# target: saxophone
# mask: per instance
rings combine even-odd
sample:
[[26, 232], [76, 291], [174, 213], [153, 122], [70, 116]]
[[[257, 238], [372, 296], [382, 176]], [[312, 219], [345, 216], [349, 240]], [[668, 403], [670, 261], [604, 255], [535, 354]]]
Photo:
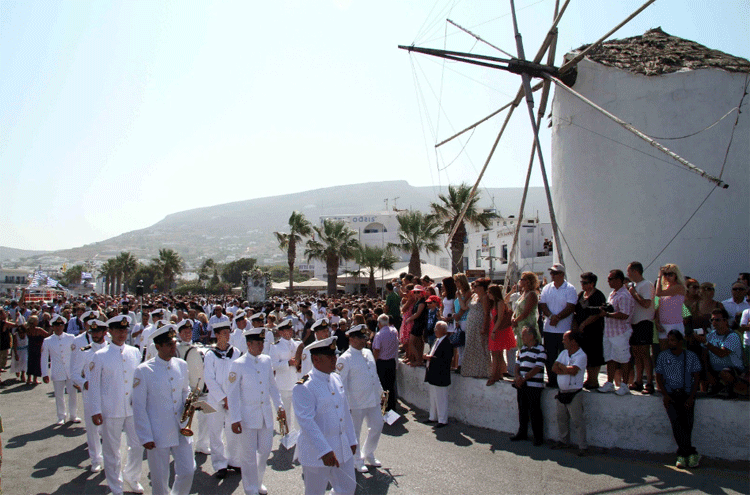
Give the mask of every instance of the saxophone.
[[386, 390], [382, 392], [381, 397], [381, 415], [385, 415], [388, 406], [389, 394], [389, 390]]
[[286, 416], [285, 414], [283, 415], [279, 414], [278, 413], [277, 418], [279, 425], [279, 432], [281, 436], [284, 436], [289, 434], [289, 430]]
[[201, 392], [201, 379], [199, 379], [195, 388], [191, 391], [186, 399], [185, 404], [181, 418], [180, 423], [187, 421], [186, 427], [180, 429], [181, 434], [188, 437], [193, 436], [194, 432], [190, 428], [196, 410], [195, 403], [200, 399], [203, 394]]

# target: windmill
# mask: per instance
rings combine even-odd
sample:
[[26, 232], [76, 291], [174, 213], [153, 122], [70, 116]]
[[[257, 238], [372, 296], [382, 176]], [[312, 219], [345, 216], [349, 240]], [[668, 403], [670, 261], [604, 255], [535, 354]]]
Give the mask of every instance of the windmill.
[[[539, 137], [539, 126], [545, 113], [551, 85], [565, 91], [666, 155], [680, 166], [701, 176], [718, 187], [727, 188], [727, 184], [696, 166], [628, 123], [602, 108], [571, 88], [576, 79], [576, 65], [589, 53], [593, 51], [655, 1], [649, 0], [606, 34], [559, 67], [554, 66], [558, 29], [558, 25], [570, 2], [565, 0], [561, 8], [559, 0], [555, 2], [553, 22], [541, 46], [532, 60], [526, 60], [522, 37], [518, 29], [514, 0], [510, 0], [511, 12], [517, 52], [515, 57], [484, 40], [450, 20], [448, 22], [485, 44], [510, 57], [506, 58], [420, 47], [399, 45], [400, 49], [513, 73], [521, 76], [521, 84], [514, 99], [491, 114], [441, 142], [437, 143], [436, 148], [443, 145], [507, 109], [506, 117], [487, 157], [471, 192], [470, 198], [474, 197], [481, 180], [516, 107], [525, 98], [533, 133], [533, 141], [520, 208], [508, 261], [508, 275], [506, 279], [506, 289], [512, 281], [514, 260], [535, 156], [539, 161], [553, 232], [556, 256], [560, 263], [564, 263], [562, 247], [545, 164]], [[466, 212], [465, 206], [448, 236], [446, 247], [450, 242]], [[533, 92], [542, 90], [539, 107], [535, 118]], [[542, 79], [541, 83], [531, 86], [532, 78]], [[546, 65], [542, 63], [546, 53]]]

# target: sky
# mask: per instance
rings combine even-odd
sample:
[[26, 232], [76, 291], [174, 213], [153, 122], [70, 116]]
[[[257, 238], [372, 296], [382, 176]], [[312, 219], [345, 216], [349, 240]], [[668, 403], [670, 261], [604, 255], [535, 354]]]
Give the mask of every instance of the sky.
[[[0, 191], [0, 245], [24, 249], [54, 250], [79, 246], [152, 225], [171, 213], [211, 205], [348, 184], [403, 179], [412, 185], [439, 188], [462, 182], [475, 183], [506, 113], [436, 150], [434, 144], [493, 112], [512, 99], [520, 82], [519, 76], [401, 51], [396, 45], [411, 45], [504, 56], [446, 22], [448, 18], [503, 50], [516, 54], [509, 2], [481, 0], [397, 1], [301, 0], [197, 2], [135, 0], [0, 1]], [[750, 1], [658, 0], [613, 37], [635, 36], [660, 25], [665, 32], [741, 57], [750, 58]], [[599, 38], [644, 2], [627, 0], [572, 0], [560, 24], [556, 66], [564, 53]], [[523, 187], [532, 139], [527, 110], [518, 108], [481, 182], [484, 187]], [[527, 58], [532, 58], [551, 24], [555, 0], [516, 0], [518, 20]], [[546, 160], [549, 164], [549, 131], [543, 122], [541, 137]], [[537, 166], [530, 185], [543, 185]]]

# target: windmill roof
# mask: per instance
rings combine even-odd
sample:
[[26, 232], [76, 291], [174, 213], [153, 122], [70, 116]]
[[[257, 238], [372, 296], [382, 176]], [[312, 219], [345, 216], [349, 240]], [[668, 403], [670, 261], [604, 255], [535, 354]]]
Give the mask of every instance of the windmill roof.
[[[587, 55], [588, 58], [603, 65], [614, 67], [636, 73], [651, 76], [689, 70], [716, 68], [731, 72], [750, 72], [750, 61], [713, 49], [689, 40], [670, 35], [658, 27], [648, 31], [642, 35], [623, 39], [607, 41]], [[575, 53], [586, 48], [590, 45], [582, 45]]]

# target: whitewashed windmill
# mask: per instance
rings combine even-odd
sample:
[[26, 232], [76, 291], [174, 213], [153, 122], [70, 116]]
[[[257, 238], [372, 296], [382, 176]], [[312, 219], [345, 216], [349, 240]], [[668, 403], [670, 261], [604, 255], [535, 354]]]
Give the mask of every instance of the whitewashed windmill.
[[[515, 109], [525, 97], [534, 136], [534, 141], [528, 166], [525, 184], [512, 247], [509, 254], [509, 266], [505, 287], [516, 277], [513, 259], [517, 252], [518, 235], [522, 224], [525, 204], [535, 155], [538, 159], [545, 190], [554, 236], [556, 258], [564, 264], [562, 246], [546, 167], [539, 140], [539, 126], [545, 113], [550, 89], [552, 84], [584, 103], [666, 155], [679, 166], [699, 175], [717, 187], [728, 188], [727, 184], [681, 157], [623, 120], [608, 112], [571, 88], [576, 78], [576, 66], [588, 54], [595, 50], [616, 32], [656, 0], [650, 0], [595, 42], [583, 49], [574, 57], [558, 67], [554, 66], [558, 25], [571, 0], [565, 0], [560, 8], [559, 0], [555, 2], [554, 19], [541, 46], [532, 60], [526, 60], [521, 34], [518, 30], [514, 1], [510, 0], [510, 4], [517, 49], [517, 57], [504, 58], [412, 46], [398, 46], [405, 50], [515, 73], [521, 76], [522, 82], [515, 98], [495, 112], [436, 145], [440, 146], [483, 123], [490, 118], [507, 109], [508, 113], [472, 190], [471, 197], [475, 195], [480, 182]], [[541, 88], [542, 94], [538, 110], [535, 117], [533, 93]], [[450, 241], [464, 215], [464, 209], [448, 237], [446, 246]], [[454, 25], [482, 42], [499, 50], [491, 44], [449, 20]], [[532, 87], [531, 78], [539, 78], [543, 81]], [[546, 54], [546, 64], [541, 63]]]

